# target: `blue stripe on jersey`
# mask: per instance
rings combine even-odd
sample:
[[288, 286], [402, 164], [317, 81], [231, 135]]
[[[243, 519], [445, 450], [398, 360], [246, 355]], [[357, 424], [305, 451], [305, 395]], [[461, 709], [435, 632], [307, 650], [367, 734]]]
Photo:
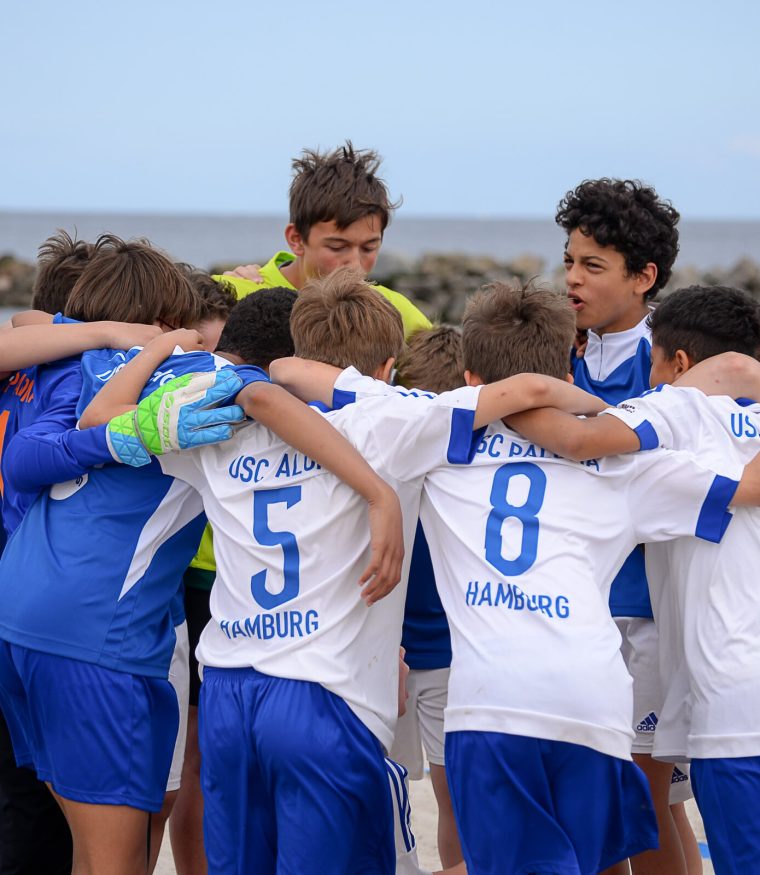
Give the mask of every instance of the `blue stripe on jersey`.
[[650, 422], [645, 420], [638, 426], [634, 430], [640, 441], [640, 450], [643, 451], [655, 449], [659, 446], [659, 439], [656, 431]]
[[727, 509], [738, 487], [738, 482], [717, 474], [702, 506], [699, 516], [695, 533], [697, 537], [716, 543], [720, 542], [733, 515]]
[[406, 852], [412, 851], [416, 844], [411, 828], [411, 808], [408, 795], [407, 784], [408, 773], [405, 767], [386, 757], [385, 762], [392, 790], [394, 794], [399, 820], [399, 825]]
[[604, 379], [598, 380], [591, 379], [585, 359], [573, 358], [572, 365], [575, 385], [602, 399], [609, 404], [615, 405], [629, 398], [637, 397], [649, 388], [649, 376], [651, 368], [651, 344], [645, 336], [639, 340], [633, 355], [622, 363]]
[[334, 410], [338, 410], [348, 405], [356, 402], [356, 393], [351, 391], [334, 388], [332, 401]]
[[487, 428], [483, 427], [474, 432], [473, 428], [475, 411], [462, 408], [454, 408], [452, 412], [451, 430], [447, 454], [447, 461], [451, 464], [469, 464], [474, 457], [477, 448]]
[[[57, 485], [41, 495], [10, 540], [0, 562], [0, 633], [6, 640], [35, 649], [138, 674], [166, 677], [174, 644], [171, 601], [181, 585], [182, 575], [197, 549], [205, 522], [200, 496], [184, 484], [164, 474], [156, 461], [137, 469], [113, 464], [91, 470], [78, 480]], [[148, 394], [161, 380], [188, 373], [216, 370], [219, 360], [204, 352], [171, 357], [156, 371], [142, 395]], [[87, 355], [88, 393], [96, 390], [114, 357], [109, 350]], [[269, 378], [258, 368], [243, 366], [234, 368], [246, 385]], [[114, 361], [121, 363], [126, 354], [120, 353]]]
[[742, 407], [746, 407], [751, 406], [757, 403], [756, 401], [745, 397], [735, 399], [735, 403]]
[[[572, 363], [575, 385], [602, 399], [610, 405], [616, 405], [629, 398], [637, 397], [649, 390], [649, 376], [651, 368], [651, 343], [647, 337], [641, 337], [638, 341], [632, 356], [624, 361], [604, 379], [598, 380], [591, 379], [585, 359], [573, 356]], [[643, 551], [637, 548], [626, 560], [611, 586], [609, 603], [612, 616], [632, 616], [649, 618], [653, 616], [646, 577]]]

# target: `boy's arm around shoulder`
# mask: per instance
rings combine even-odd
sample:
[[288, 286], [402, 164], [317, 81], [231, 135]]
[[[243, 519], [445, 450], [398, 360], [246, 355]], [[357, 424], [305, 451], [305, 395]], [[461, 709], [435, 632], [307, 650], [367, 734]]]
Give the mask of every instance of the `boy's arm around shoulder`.
[[507, 417], [507, 424], [528, 440], [564, 458], [575, 461], [585, 461], [623, 453], [636, 452], [642, 448], [641, 441], [637, 433], [622, 421], [611, 416], [598, 416], [587, 419], [582, 419], [568, 413], [552, 408], [543, 408], [520, 413]]
[[195, 331], [180, 329], [161, 334], [153, 339], [130, 361], [103, 386], [92, 399], [81, 415], [79, 425], [83, 429], [107, 423], [114, 418], [135, 408], [141, 393], [156, 369], [169, 357], [176, 346], [180, 346], [186, 351], [199, 350], [203, 349], [201, 336]]
[[398, 498], [389, 485], [377, 475], [352, 445], [335, 430], [324, 417], [294, 397], [280, 386], [262, 381], [245, 387], [235, 398], [248, 415], [274, 432], [285, 442], [337, 476], [368, 502], [371, 536], [371, 553], [370, 562], [360, 578], [359, 584], [367, 584], [361, 593], [369, 605], [389, 593], [400, 580], [404, 550], [401, 511]]
[[336, 381], [342, 372], [340, 368], [327, 364], [293, 356], [274, 360], [270, 365], [269, 372], [272, 382], [282, 387], [305, 403], [319, 401], [331, 408], [333, 401], [333, 394]]
[[600, 399], [565, 381], [543, 375], [523, 373], [483, 386], [479, 398], [474, 427], [478, 428], [489, 423], [526, 410], [545, 407], [553, 407], [574, 414], [595, 414], [607, 406]]
[[736, 352], [726, 352], [706, 359], [696, 364], [675, 381], [673, 385], [677, 387], [694, 387], [709, 395], [727, 395], [733, 398], [743, 398], [760, 399], [760, 362], [755, 358]]
[[94, 466], [111, 461], [104, 428], [81, 432], [74, 427], [76, 422], [76, 407], [82, 387], [81, 370], [77, 361], [45, 369], [37, 375], [35, 386], [36, 403], [40, 404], [41, 412], [34, 422], [18, 432], [3, 448], [4, 471], [6, 484], [18, 492], [36, 492], [45, 487], [77, 478]]

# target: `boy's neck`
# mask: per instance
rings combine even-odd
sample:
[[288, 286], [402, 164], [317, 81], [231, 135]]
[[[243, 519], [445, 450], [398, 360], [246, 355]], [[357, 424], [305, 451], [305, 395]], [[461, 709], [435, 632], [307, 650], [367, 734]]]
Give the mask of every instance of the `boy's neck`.
[[596, 327], [589, 329], [594, 333], [600, 337], [624, 332], [634, 328], [645, 318], [649, 315], [650, 309], [648, 305], [644, 304], [642, 308], [632, 312], [631, 313], [610, 325], [597, 328]]
[[217, 350], [213, 354], [228, 361], [234, 365], [242, 365], [246, 363], [242, 357], [236, 354], [229, 352]]
[[300, 258], [297, 255], [294, 260], [280, 267], [280, 272], [285, 278], [296, 290], [300, 290], [305, 284], [307, 280], [304, 272], [303, 265]]

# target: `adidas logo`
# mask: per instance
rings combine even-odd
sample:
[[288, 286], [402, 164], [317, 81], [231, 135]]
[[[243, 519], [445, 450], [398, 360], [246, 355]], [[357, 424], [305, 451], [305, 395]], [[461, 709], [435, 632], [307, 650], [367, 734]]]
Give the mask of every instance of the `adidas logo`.
[[672, 776], [671, 780], [671, 784], [677, 783], [684, 782], [688, 780], [688, 776], [677, 767], [674, 767]]
[[640, 732], [654, 732], [657, 726], [658, 718], [654, 712], [651, 712], [637, 725], [636, 730]]

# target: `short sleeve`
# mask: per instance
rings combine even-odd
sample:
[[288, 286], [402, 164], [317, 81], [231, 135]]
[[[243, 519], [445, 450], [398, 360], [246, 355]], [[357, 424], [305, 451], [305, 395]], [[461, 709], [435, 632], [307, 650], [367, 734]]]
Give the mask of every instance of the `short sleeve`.
[[407, 481], [423, 476], [435, 467], [444, 464], [468, 464], [472, 459], [481, 436], [481, 430], [472, 431], [480, 387], [464, 387], [441, 395], [421, 397], [413, 394], [392, 394], [358, 401], [329, 419], [365, 456], [371, 464], [379, 465], [383, 472], [398, 480]]
[[361, 374], [355, 367], [351, 366], [341, 372], [335, 382], [333, 393], [333, 409], [340, 409], [349, 404], [369, 398], [396, 396], [406, 397], [407, 396], [432, 398], [437, 397], [432, 393], [405, 389], [401, 387], [391, 385], [383, 381]]
[[694, 536], [717, 543], [721, 540], [732, 517], [728, 509], [742, 475], [743, 467], [738, 463], [725, 467], [720, 475], [700, 465], [692, 453], [660, 450], [655, 452], [629, 457], [632, 475], [628, 483], [627, 495], [630, 516], [640, 542], [667, 540], [685, 536]]
[[699, 390], [692, 388], [677, 388], [670, 386], [660, 386], [636, 398], [626, 400], [615, 407], [606, 409], [602, 414], [616, 416], [637, 434], [640, 442], [640, 450], [651, 450], [659, 447], [669, 449], [678, 448], [691, 449], [689, 437], [698, 435], [700, 426], [699, 419], [700, 400], [704, 400], [704, 396]]

